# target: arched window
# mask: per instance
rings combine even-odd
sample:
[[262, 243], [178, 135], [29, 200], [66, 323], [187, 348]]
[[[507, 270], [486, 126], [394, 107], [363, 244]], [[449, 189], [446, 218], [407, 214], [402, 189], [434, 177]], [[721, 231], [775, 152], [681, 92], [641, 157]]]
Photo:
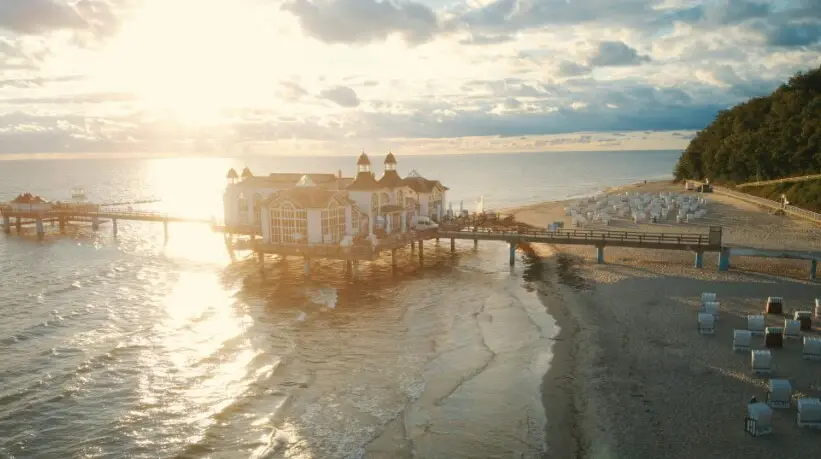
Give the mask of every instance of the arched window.
[[[306, 210], [297, 208], [288, 201], [283, 201], [279, 206], [271, 208], [271, 243], [307, 243], [307, 214]], [[295, 237], [298, 233], [301, 237]]]
[[338, 243], [344, 236], [346, 232], [345, 207], [340, 206], [334, 199], [326, 209], [322, 211], [322, 228], [323, 242], [328, 243]]
[[404, 207], [404, 194], [403, 190], [400, 189], [396, 191], [396, 204], [402, 207]]

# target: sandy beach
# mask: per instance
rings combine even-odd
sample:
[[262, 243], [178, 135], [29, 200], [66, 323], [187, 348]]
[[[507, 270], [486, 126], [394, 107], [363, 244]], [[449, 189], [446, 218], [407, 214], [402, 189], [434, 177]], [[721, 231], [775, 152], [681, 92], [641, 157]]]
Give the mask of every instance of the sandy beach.
[[[548, 458], [619, 458], [768, 457], [811, 458], [820, 438], [819, 433], [797, 428], [794, 408], [774, 411], [774, 434], [754, 439], [743, 432], [747, 401], [753, 396], [765, 400], [769, 378], [750, 373], [750, 354], [732, 351], [732, 329], [746, 329], [746, 314], [762, 312], [768, 295], [784, 297], [786, 314], [793, 310], [811, 310], [814, 298], [821, 296], [819, 284], [808, 281], [808, 262], [754, 258], [732, 258], [730, 272], [718, 272], [716, 254], [705, 254], [703, 270], [694, 268], [694, 254], [686, 252], [607, 248], [603, 265], [596, 264], [593, 247], [533, 245], [532, 254], [541, 258], [541, 299], [562, 330], [554, 343], [554, 361], [542, 384], [543, 401], [547, 414]], [[761, 247], [821, 249], [821, 227], [801, 220], [772, 215], [752, 205], [715, 194], [709, 194], [708, 216], [696, 223], [635, 224], [624, 220], [611, 221], [610, 229], [680, 232], [704, 231], [709, 225], [722, 225], [725, 243]], [[794, 395], [821, 396], [821, 363], [801, 360], [802, 342], [789, 340], [782, 349], [773, 350], [775, 377], [791, 380]], [[552, 221], [563, 221], [569, 229], [571, 219], [563, 215], [566, 202], [551, 202], [509, 210], [518, 221], [541, 227]], [[721, 305], [715, 336], [700, 336], [696, 329], [696, 313], [702, 291], [716, 292]], [[685, 192], [679, 185], [656, 182], [626, 187], [608, 192]], [[767, 316], [767, 326], [783, 326], [784, 316]], [[753, 339], [753, 348], [763, 348], [763, 337]], [[817, 322], [809, 335], [819, 336]]]

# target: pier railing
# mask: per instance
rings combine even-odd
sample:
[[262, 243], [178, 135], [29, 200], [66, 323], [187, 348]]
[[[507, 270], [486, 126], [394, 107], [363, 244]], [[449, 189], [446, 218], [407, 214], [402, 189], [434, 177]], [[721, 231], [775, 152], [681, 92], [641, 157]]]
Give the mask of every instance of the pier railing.
[[804, 209], [791, 205], [784, 206], [782, 203], [769, 199], [756, 196], [722, 187], [714, 186], [713, 191], [717, 193], [729, 196], [744, 201], [771, 209], [776, 210], [782, 210], [786, 213], [818, 223], [821, 223], [821, 214]]
[[444, 225], [439, 228], [439, 234], [443, 237], [458, 237], [468, 239], [474, 237], [482, 239], [514, 240], [549, 241], [559, 243], [563, 241], [572, 241], [576, 243], [587, 241], [591, 244], [599, 243], [606, 244], [610, 243], [633, 244], [637, 246], [645, 244], [694, 245], [699, 246], [720, 246], [720, 232], [717, 238], [711, 238], [710, 234], [684, 233], [659, 233], [603, 230], [590, 230], [566, 229], [551, 231], [528, 229], [518, 229], [514, 230], [499, 228], [469, 227], [454, 225]]

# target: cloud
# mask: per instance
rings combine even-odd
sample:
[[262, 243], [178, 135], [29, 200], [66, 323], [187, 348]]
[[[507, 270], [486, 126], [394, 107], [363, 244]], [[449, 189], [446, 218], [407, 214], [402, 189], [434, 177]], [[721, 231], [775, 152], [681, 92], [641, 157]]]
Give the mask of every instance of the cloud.
[[48, 77], [13, 78], [4, 79], [0, 79], [0, 88], [39, 88], [52, 83], [79, 81], [85, 78], [81, 75], [62, 75], [64, 76]]
[[[29, 3], [0, 0], [0, 85], [0, 152], [182, 151], [195, 145], [234, 145], [265, 142], [313, 151], [400, 141], [410, 149], [415, 141], [431, 153], [483, 148], [484, 144], [521, 151], [542, 148], [636, 147], [635, 142], [657, 138], [653, 131], [669, 131], [665, 138], [675, 146], [707, 125], [718, 111], [752, 97], [767, 94], [797, 71], [821, 66], [821, 3], [817, 1], [693, 0], [494, 0], [468, 1], [288, 0], [285, 6], [252, 0], [212, 0], [195, 14], [196, 0], [153, 0], [151, 14], [139, 13], [149, 0], [34, 0]], [[136, 43], [130, 53], [100, 45], [100, 36], [118, 34], [118, 23], [134, 19], [110, 45]], [[137, 55], [146, 36], [155, 41], [149, 57]], [[174, 41], [179, 31], [176, 16], [186, 18], [186, 40]]]
[[436, 14], [424, 4], [408, 1], [397, 2], [385, 0], [293, 0], [282, 7], [295, 15], [304, 31], [311, 36], [326, 43], [365, 43], [377, 40], [383, 40], [394, 34], [400, 35], [409, 43], [416, 44], [428, 41], [440, 30]]
[[3, 0], [0, 4], [0, 28], [4, 28], [14, 32], [26, 34], [34, 34], [57, 29], [78, 29], [86, 27], [86, 23], [75, 8], [66, 3], [49, 0]]
[[568, 77], [579, 76], [587, 74], [592, 70], [590, 66], [576, 63], [568, 61], [562, 61], [559, 66], [559, 76], [564, 76]]
[[83, 30], [101, 33], [110, 34], [117, 23], [112, 4], [106, 0], [83, 0], [73, 3], [57, 0], [3, 0], [0, 4], [0, 29], [4, 29], [21, 34], [39, 34], [57, 30]]
[[598, 67], [639, 65], [650, 60], [648, 56], [639, 55], [635, 49], [628, 46], [624, 43], [620, 41], [605, 41], [600, 43], [596, 52], [589, 60], [589, 65]]
[[351, 108], [359, 106], [360, 100], [355, 91], [349, 87], [343, 86], [338, 86], [328, 89], [322, 90], [319, 95], [320, 98], [329, 100], [343, 107]]
[[770, 30], [766, 35], [768, 43], [773, 46], [790, 47], [799, 47], [812, 45], [821, 42], [821, 22], [812, 22], [808, 23], [788, 23], [784, 25]]
[[513, 41], [515, 39], [513, 36], [504, 34], [498, 35], [494, 35], [473, 34], [469, 38], [460, 40], [459, 43], [463, 45], [492, 45], [506, 43]]

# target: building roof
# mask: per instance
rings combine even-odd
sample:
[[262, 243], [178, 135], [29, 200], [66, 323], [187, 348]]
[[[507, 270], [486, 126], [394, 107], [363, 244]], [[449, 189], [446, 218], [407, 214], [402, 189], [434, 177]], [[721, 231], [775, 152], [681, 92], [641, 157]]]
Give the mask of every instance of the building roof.
[[357, 191], [363, 191], [378, 190], [384, 188], [383, 186], [378, 183], [371, 172], [359, 172], [354, 180], [347, 188], [348, 190]]
[[353, 180], [353, 178], [338, 177], [337, 175], [326, 173], [273, 173], [268, 176], [253, 176], [245, 178], [238, 185], [256, 188], [264, 188], [268, 187], [277, 188], [287, 188], [294, 186], [306, 177], [315, 185], [320, 187], [342, 189], [346, 188]]
[[226, 175], [226, 178], [229, 179], [235, 179], [239, 178], [239, 177], [235, 169], [234, 168], [230, 168]]
[[407, 186], [417, 193], [431, 193], [435, 187], [439, 187], [444, 190], [449, 189], [436, 180], [430, 180], [420, 176], [418, 174], [414, 176], [410, 175], [401, 180], [402, 185]]
[[241, 178], [244, 179], [249, 177], [253, 177], [253, 175], [249, 168], [246, 166], [243, 170], [241, 174]]
[[363, 151], [359, 157], [357, 163], [357, 165], [370, 165], [371, 163], [367, 155]]
[[397, 164], [397, 162], [394, 155], [393, 156], [392, 152], [389, 152], [384, 161], [384, 164]]
[[22, 193], [12, 200], [11, 203], [20, 204], [41, 204], [49, 202], [37, 195], [33, 195], [30, 193]]
[[325, 188], [313, 187], [299, 187], [279, 191], [272, 194], [267, 203], [270, 206], [277, 206], [281, 201], [286, 199], [298, 206], [305, 209], [309, 209], [327, 208], [334, 199], [340, 204], [344, 204], [348, 202], [347, 194], [345, 191], [333, 190], [329, 190]]
[[395, 170], [389, 170], [384, 172], [382, 177], [378, 181], [379, 185], [385, 188], [395, 188], [401, 186], [403, 186], [402, 179]]

